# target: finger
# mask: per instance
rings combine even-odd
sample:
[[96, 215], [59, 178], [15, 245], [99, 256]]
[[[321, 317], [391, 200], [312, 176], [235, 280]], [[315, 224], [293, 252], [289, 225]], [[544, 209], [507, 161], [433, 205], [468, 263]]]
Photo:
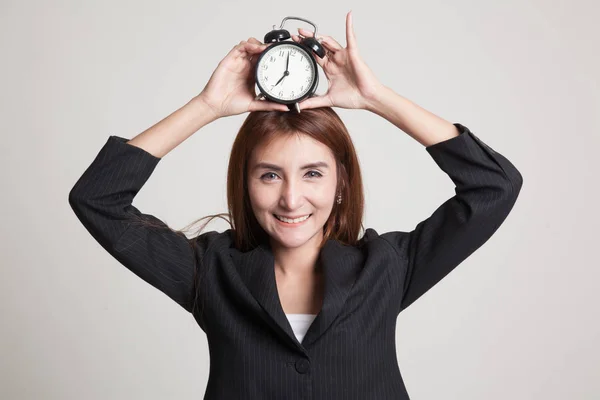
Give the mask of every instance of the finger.
[[[263, 44], [259, 42], [255, 38], [250, 38], [249, 41], [241, 40], [237, 45], [233, 46], [232, 51], [236, 51], [241, 52], [245, 51], [260, 52], [272, 44]], [[254, 39], [251, 42], [250, 39]]]
[[253, 37], [251, 37], [245, 42], [250, 43], [255, 45], [259, 45], [263, 50], [270, 46], [271, 46], [276, 43], [275, 42], [267, 43], [263, 43], [261, 42], [257, 39]]
[[356, 37], [354, 32], [352, 15], [352, 11], [353, 10], [349, 11], [346, 17], [346, 40], [348, 49], [356, 49], [357, 51], [357, 46]]
[[329, 100], [327, 96], [324, 95], [320, 96], [316, 96], [310, 97], [300, 102], [299, 105], [300, 109], [307, 109], [325, 107], [332, 107], [331, 101]]
[[332, 57], [335, 53], [336, 55], [336, 49], [333, 48], [329, 43], [324, 40], [321, 43], [323, 47], [326, 51], [326, 56], [328, 57]]
[[292, 38], [292, 40], [298, 43], [300, 43], [303, 39], [303, 37], [299, 35], [291, 34]]
[[265, 100], [253, 100], [249, 107], [249, 111], [276, 111], [289, 112], [289, 108], [285, 105]]
[[[257, 38], [251, 37], [247, 40], [248, 43], [261, 46], [263, 44], [256, 39]], [[251, 63], [253, 59], [253, 54], [249, 54], [247, 58]]]
[[[326, 43], [330, 47], [333, 52], [338, 51], [343, 49], [343, 47], [334, 39], [330, 36], [326, 35], [318, 35], [317, 38], [321, 43]], [[305, 30], [301, 28], [298, 28], [300, 35], [307, 37], [312, 37], [314, 36], [314, 32], [312, 32]]]
[[245, 41], [242, 41], [238, 44], [233, 46], [227, 54], [227, 56], [236, 55], [239, 53], [239, 48], [242, 44]]
[[[324, 68], [325, 61], [325, 57], [323, 58], [318, 57], [314, 57], [318, 65]], [[300, 36], [292, 34], [292, 40], [295, 42], [300, 43], [302, 39]]]
[[262, 43], [255, 38], [254, 37], [250, 37], [247, 41], [247, 42], [261, 45]]
[[333, 57], [338, 51], [342, 50], [339, 45], [340, 44], [331, 44], [330, 41], [333, 40], [326, 37], [322, 39], [324, 40], [320, 40], [320, 43], [325, 50], [326, 52], [324, 58], [333, 58]]
[[243, 40], [236, 45], [234, 46], [230, 52], [231, 53], [236, 57], [242, 56], [244, 52], [245, 54], [245, 47], [247, 42]]
[[244, 44], [239, 47], [240, 51], [244, 51], [248, 53], [252, 53], [254, 54], [259, 53], [265, 50], [268, 46], [268, 45], [245, 42], [244, 43]]
[[269, 46], [262, 44], [251, 43], [243, 41], [235, 47], [237, 48], [236, 53], [237, 57], [246, 58], [251, 61], [254, 57], [254, 55], [258, 54], [265, 50]]
[[319, 42], [329, 48], [332, 52], [343, 50], [343, 48], [336, 40], [329, 36], [318, 36], [322, 38], [323, 39]]

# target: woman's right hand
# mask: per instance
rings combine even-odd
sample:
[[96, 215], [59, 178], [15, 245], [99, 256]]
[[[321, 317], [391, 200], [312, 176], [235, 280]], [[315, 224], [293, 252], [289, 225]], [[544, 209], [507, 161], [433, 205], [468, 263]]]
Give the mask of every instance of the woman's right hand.
[[286, 112], [290, 109], [285, 105], [266, 100], [255, 100], [255, 67], [259, 54], [272, 44], [264, 44], [252, 37], [246, 41], [242, 41], [231, 50], [220, 62], [214, 71], [205, 87], [198, 96], [213, 111], [216, 118], [240, 114], [244, 112], [277, 110]]

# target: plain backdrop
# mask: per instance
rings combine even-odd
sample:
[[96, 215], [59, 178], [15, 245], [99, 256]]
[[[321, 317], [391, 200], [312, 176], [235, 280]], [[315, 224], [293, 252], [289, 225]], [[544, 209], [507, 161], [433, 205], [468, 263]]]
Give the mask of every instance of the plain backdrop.
[[[131, 138], [168, 115], [201, 91], [220, 60], [240, 41], [253, 37], [260, 39], [286, 16], [300, 16], [316, 23], [321, 34], [332, 36], [345, 46], [345, 14], [352, 9], [360, 53], [382, 83], [444, 119], [464, 124], [489, 146], [509, 159], [524, 176], [524, 185], [514, 209], [493, 237], [397, 319], [397, 358], [409, 393], [413, 399], [596, 399], [600, 397], [600, 321], [598, 239], [600, 112], [598, 3], [593, 1], [422, 1], [418, 2], [362, 1], [245, 2], [239, 1], [5, 1], [0, 1], [0, 95], [2, 197], [0, 307], [0, 399], [134, 399], [203, 398], [210, 362], [205, 334], [181, 307], [127, 270], [100, 247], [76, 218], [68, 203], [68, 193], [111, 134]], [[381, 117], [367, 111], [337, 109], [355, 141], [363, 171], [367, 203], [364, 224], [381, 232], [412, 229], [455, 193], [453, 184], [419, 143]], [[212, 122], [164, 157], [133, 203], [179, 230], [200, 216], [226, 211], [226, 173], [229, 151], [246, 113]], [[219, 219], [206, 228], [221, 231], [229, 227]], [[312, 28], [308, 24], [291, 20], [285, 28]], [[328, 88], [322, 69], [319, 95]]]

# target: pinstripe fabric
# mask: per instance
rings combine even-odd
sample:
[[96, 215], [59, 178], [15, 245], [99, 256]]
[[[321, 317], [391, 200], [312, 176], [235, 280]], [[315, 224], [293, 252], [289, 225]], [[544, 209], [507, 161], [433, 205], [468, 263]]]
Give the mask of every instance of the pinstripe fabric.
[[[210, 354], [210, 371], [204, 399], [370, 400], [409, 399], [397, 362], [395, 343], [396, 321], [398, 314], [426, 292], [490, 238], [506, 218], [515, 203], [523, 182], [521, 174], [508, 160], [485, 144], [463, 125], [455, 123], [461, 135], [427, 147], [426, 151], [455, 184], [455, 195], [440, 206], [411, 232], [391, 231], [380, 235], [369, 227], [357, 246], [347, 246], [333, 240], [327, 242], [320, 254], [326, 281], [323, 305], [301, 342], [297, 340], [281, 306], [275, 280], [273, 255], [268, 244], [262, 244], [250, 251], [242, 252], [234, 248], [232, 230], [203, 232], [193, 249], [184, 237], [167, 230], [153, 230], [132, 223], [134, 215], [161, 223], [155, 216], [142, 213], [131, 203], [160, 160], [142, 149], [126, 143], [128, 139], [112, 135], [69, 193], [69, 202], [77, 217], [99, 244], [123, 265], [190, 312], [207, 336]], [[197, 300], [194, 296], [194, 271], [197, 265], [202, 278]]]

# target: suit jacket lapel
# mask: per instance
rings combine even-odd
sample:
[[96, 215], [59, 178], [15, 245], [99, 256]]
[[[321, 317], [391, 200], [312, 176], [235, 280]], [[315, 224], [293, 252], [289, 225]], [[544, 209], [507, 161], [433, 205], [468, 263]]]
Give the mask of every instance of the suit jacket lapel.
[[336, 240], [331, 239], [321, 248], [320, 260], [324, 270], [325, 283], [322, 308], [309, 328], [301, 344], [297, 339], [281, 305], [276, 283], [274, 267], [274, 257], [269, 244], [262, 244], [247, 252], [243, 253], [232, 247], [230, 253], [240, 276], [252, 295], [262, 307], [266, 313], [263, 317], [277, 332], [302, 350], [320, 337], [335, 319], [340, 312], [355, 281], [363, 265], [363, 254], [358, 248], [345, 245]]

